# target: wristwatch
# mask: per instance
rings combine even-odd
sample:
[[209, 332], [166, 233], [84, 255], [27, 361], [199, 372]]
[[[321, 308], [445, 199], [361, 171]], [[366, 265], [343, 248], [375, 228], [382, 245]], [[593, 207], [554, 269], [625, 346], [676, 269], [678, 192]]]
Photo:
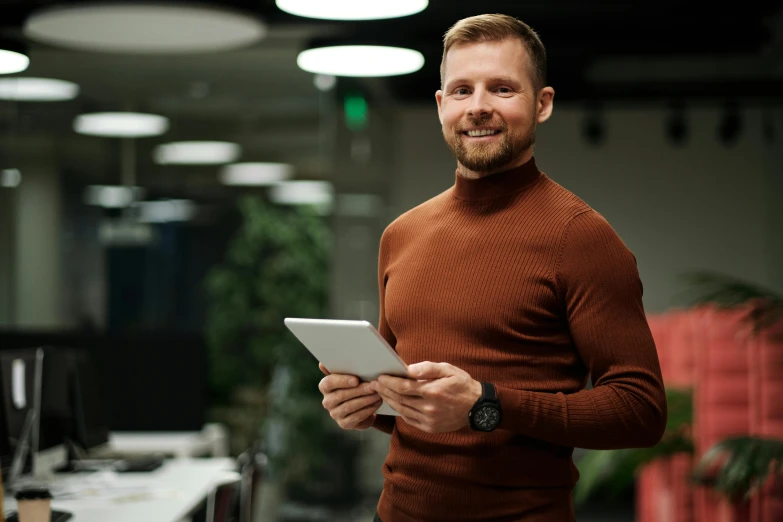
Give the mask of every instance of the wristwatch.
[[501, 407], [494, 385], [490, 383], [482, 382], [482, 395], [476, 402], [469, 412], [469, 420], [471, 428], [478, 431], [489, 432], [494, 430], [501, 423]]

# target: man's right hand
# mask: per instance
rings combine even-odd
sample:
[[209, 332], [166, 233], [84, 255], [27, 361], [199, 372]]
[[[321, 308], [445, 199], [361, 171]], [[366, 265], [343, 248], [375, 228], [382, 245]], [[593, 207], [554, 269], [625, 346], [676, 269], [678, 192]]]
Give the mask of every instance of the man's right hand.
[[364, 430], [371, 427], [375, 419], [375, 411], [383, 404], [380, 396], [369, 387], [369, 383], [360, 383], [357, 377], [343, 374], [330, 374], [323, 364], [319, 363], [319, 367], [326, 376], [319, 382], [319, 389], [324, 397], [322, 404], [341, 428], [348, 430]]

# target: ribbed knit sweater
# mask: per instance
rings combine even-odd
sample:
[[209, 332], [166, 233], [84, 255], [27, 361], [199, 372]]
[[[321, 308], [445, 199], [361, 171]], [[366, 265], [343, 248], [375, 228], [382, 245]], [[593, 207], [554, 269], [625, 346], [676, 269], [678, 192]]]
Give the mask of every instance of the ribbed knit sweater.
[[[573, 447], [603, 449], [650, 446], [658, 442], [665, 426], [666, 405], [658, 358], [642, 304], [642, 289], [635, 258], [606, 220], [587, 204], [539, 171], [533, 159], [518, 168], [473, 180], [457, 175], [455, 186], [397, 218], [383, 233], [379, 252], [380, 332], [408, 365], [424, 361], [447, 362], [468, 372], [476, 380], [495, 383], [501, 404], [503, 421], [495, 431], [483, 434], [466, 427], [451, 433], [428, 434], [409, 425], [401, 418], [378, 415], [374, 427], [391, 434], [390, 451], [383, 467], [385, 482], [377, 510], [383, 522], [525, 521], [572, 522], [571, 491], [579, 476], [572, 460]], [[593, 388], [585, 390], [588, 374], [592, 376]]]

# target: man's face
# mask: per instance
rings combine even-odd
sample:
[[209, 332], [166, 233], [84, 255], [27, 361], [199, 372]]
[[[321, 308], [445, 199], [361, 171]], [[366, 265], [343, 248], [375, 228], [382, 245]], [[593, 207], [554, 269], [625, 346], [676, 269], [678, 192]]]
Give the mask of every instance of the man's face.
[[549, 118], [554, 91], [548, 87], [542, 90], [541, 97], [534, 89], [530, 74], [529, 58], [522, 42], [516, 39], [468, 44], [451, 47], [446, 57], [443, 90], [435, 93], [444, 137], [461, 166], [478, 174], [488, 174], [520, 165], [532, 156], [536, 124]]

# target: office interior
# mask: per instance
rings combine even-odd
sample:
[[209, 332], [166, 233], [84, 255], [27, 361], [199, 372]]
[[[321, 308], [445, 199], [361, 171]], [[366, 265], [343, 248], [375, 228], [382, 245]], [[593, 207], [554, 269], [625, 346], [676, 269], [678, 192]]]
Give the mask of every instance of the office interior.
[[[783, 8], [778, 2], [749, 1], [728, 11], [691, 2], [517, 2], [411, 1], [414, 12], [380, 19], [349, 19], [376, 2], [304, 2], [261, 0], [197, 2], [0, 1], [0, 49], [28, 58], [27, 68], [0, 74], [0, 366], [2, 373], [0, 447], [6, 506], [13, 505], [12, 484], [45, 483], [54, 494], [53, 508], [77, 520], [370, 521], [381, 490], [389, 436], [379, 431], [342, 432], [320, 404], [318, 363], [282, 324], [285, 316], [378, 321], [377, 245], [385, 227], [401, 214], [454, 184], [455, 160], [444, 143], [435, 105], [444, 32], [460, 18], [492, 11], [517, 16], [538, 31], [548, 51], [548, 82], [556, 91], [553, 117], [537, 129], [535, 155], [538, 168], [604, 215], [635, 255], [667, 388], [687, 392], [687, 420], [675, 428], [684, 446], [615, 473], [606, 454], [604, 475], [581, 470], [592, 489], [575, 497], [577, 521], [593, 521], [728, 520], [773, 521], [783, 517], [783, 496], [771, 475], [749, 499], [731, 500], [690, 478], [701, 456], [723, 439], [749, 435], [780, 444], [783, 431], [772, 402], [783, 375], [775, 370], [783, 349], [776, 332], [783, 304]], [[392, 64], [387, 58], [364, 64], [362, 70], [323, 72], [303, 60], [304, 52], [328, 45], [387, 45], [416, 51], [410, 70], [368, 76], [371, 66]], [[713, 274], [713, 288], [734, 289], [728, 309], [691, 300], [695, 274]], [[759, 302], [771, 319], [754, 338], [736, 341]], [[89, 119], [102, 113], [142, 115], [134, 123]], [[574, 460], [587, 466], [598, 452], [576, 448]], [[288, 12], [296, 4], [316, 6], [315, 16]]]

